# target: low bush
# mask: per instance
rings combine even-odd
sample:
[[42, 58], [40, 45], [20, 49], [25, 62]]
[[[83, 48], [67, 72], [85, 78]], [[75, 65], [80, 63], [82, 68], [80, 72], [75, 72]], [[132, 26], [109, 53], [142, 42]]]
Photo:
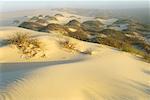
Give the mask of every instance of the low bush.
[[79, 29], [75, 32], [68, 32], [68, 36], [81, 40], [86, 41], [88, 40], [88, 33], [82, 30], [83, 29]]
[[150, 54], [144, 54], [143, 58], [149, 63], [150, 63]]
[[97, 43], [103, 44], [117, 48], [122, 51], [129, 52], [133, 54], [136, 54], [142, 56], [146, 61], [150, 62], [150, 55], [148, 54], [146, 54], [148, 53], [142, 50], [140, 50], [134, 47], [130, 44], [126, 42], [122, 41], [116, 39], [111, 37], [103, 38], [98, 37], [97, 40], [96, 38]]
[[[36, 39], [31, 38], [28, 34], [18, 33], [16, 33], [16, 34], [12, 36], [8, 39], [8, 43], [11, 44], [15, 45], [25, 56], [25, 58], [29, 58], [33, 57], [40, 52], [44, 52], [43, 51], [40, 44], [42, 44]], [[43, 57], [44, 57], [45, 54], [44, 53], [40, 56]]]
[[66, 41], [59, 41], [60, 46], [63, 46], [61, 47], [66, 48], [70, 50], [75, 50], [75, 45], [77, 45], [72, 43], [68, 40], [64, 40]]

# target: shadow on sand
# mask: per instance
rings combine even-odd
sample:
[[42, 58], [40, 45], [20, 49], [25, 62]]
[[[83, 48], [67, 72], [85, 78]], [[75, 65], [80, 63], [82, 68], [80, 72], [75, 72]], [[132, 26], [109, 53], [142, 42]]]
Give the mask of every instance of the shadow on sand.
[[150, 75], [150, 70], [146, 70], [144, 69], [142, 70], [145, 74]]
[[85, 60], [83, 56], [85, 55], [82, 55], [80, 56], [70, 60], [53, 61], [39, 62], [29, 62], [13, 63], [1, 63], [0, 66], [0, 90], [5, 90], [9, 84], [14, 83], [12, 82], [17, 81], [21, 80], [20, 81], [27, 75], [31, 74], [32, 72], [33, 71], [39, 69], [39, 68], [50, 67], [55, 65], [66, 64], [78, 62]]
[[9, 45], [8, 40], [9, 39], [0, 39], [0, 47], [3, 47]]

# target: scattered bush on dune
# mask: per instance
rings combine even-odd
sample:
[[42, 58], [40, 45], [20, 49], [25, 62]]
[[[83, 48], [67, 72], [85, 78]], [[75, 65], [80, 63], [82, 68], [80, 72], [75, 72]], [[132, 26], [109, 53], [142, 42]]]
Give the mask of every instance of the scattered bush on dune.
[[148, 62], [150, 63], [150, 54], [144, 54], [143, 59], [144, 59]]
[[60, 33], [64, 35], [67, 35], [68, 33], [68, 29], [64, 26], [59, 24], [51, 23], [52, 24], [48, 24], [47, 26], [41, 28], [39, 31], [45, 32], [49, 32], [54, 31]]
[[41, 18], [44, 16], [40, 14], [38, 17]]
[[42, 25], [48, 25], [48, 21], [44, 19], [39, 19], [35, 22]]
[[69, 17], [71, 18], [77, 18], [77, 17], [73, 15], [71, 16]]
[[100, 37], [97, 37], [96, 40], [98, 43], [103, 44], [114, 47], [119, 48], [121, 48], [123, 44], [124, 43], [111, 37], [104, 38]]
[[33, 17], [28, 20], [30, 21], [37, 21], [39, 18], [37, 16], [33, 16]]
[[62, 14], [56, 14], [53, 16], [60, 17], [64, 17], [64, 15]]
[[25, 59], [26, 58], [31, 58], [38, 54], [39, 53], [41, 53], [41, 57], [45, 57], [45, 55], [43, 51], [41, 46], [41, 42], [39, 42], [39, 40], [31, 38], [29, 35], [30, 34], [17, 33], [16, 34], [12, 36], [8, 39], [8, 43], [14, 45], [23, 53]]
[[75, 43], [70, 42], [70, 40], [63, 40], [59, 39], [59, 45], [62, 47], [67, 49], [71, 51], [75, 51], [83, 54], [87, 54], [92, 55], [92, 51], [94, 51], [90, 48], [86, 49], [85, 51], [81, 51], [80, 49], [76, 48], [77, 44]]
[[45, 16], [44, 20], [45, 19], [48, 20], [51, 21], [49, 20], [57, 21], [59, 20], [55, 17], [53, 16]]
[[77, 45], [72, 43], [68, 40], [63, 40], [65, 41], [59, 41], [60, 46], [67, 49], [71, 50], [76, 51], [75, 49], [75, 45]]
[[98, 36], [96, 40], [97, 42], [98, 43], [103, 44], [117, 48], [122, 51], [129, 52], [133, 54], [136, 54], [141, 56], [148, 62], [150, 62], [150, 55], [148, 55], [148, 53], [138, 49], [132, 46], [130, 43], [119, 40], [112, 37], [103, 38], [99, 37]]
[[33, 30], [35, 31], [39, 31], [43, 26], [44, 28], [44, 26], [38, 23], [34, 22], [26, 22], [26, 21], [22, 23], [18, 26], [20, 27]]
[[74, 20], [69, 21], [66, 25], [67, 26], [78, 28], [79, 28], [81, 24], [80, 23], [79, 21], [74, 19]]
[[93, 32], [100, 32], [103, 28], [102, 29], [103, 24], [99, 21], [98, 21], [88, 20], [90, 21], [86, 21], [81, 24], [82, 29], [86, 31]]
[[68, 32], [68, 36], [81, 40], [86, 41], [88, 40], [88, 33], [82, 30], [83, 29], [79, 29], [75, 32]]

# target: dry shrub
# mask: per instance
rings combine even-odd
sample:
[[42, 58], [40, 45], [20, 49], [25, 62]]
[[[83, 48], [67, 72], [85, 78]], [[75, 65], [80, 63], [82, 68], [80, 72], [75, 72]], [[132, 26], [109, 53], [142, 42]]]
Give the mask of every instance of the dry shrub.
[[76, 44], [75, 43], [71, 43], [69, 40], [65, 40], [63, 41], [59, 40], [59, 45], [60, 43], [61, 47], [68, 49], [72, 51], [75, 51], [83, 54], [87, 54], [92, 55], [92, 49], [91, 48], [89, 49], [84, 50], [86, 51], [81, 51], [76, 48]]
[[66, 48], [70, 50], [75, 50], [75, 45], [77, 45], [72, 43], [68, 40], [64, 40], [66, 41], [59, 41], [59, 44], [64, 48]]
[[[41, 47], [41, 41], [40, 43], [37, 39], [31, 38], [32, 37], [28, 35], [30, 34], [17, 33], [16, 34], [12, 36], [8, 39], [8, 43], [11, 44], [15, 45], [25, 56], [25, 58], [29, 58], [33, 57], [40, 52], [44, 52], [43, 51]], [[45, 54], [44, 53], [40, 56], [43, 57], [44, 57]]]

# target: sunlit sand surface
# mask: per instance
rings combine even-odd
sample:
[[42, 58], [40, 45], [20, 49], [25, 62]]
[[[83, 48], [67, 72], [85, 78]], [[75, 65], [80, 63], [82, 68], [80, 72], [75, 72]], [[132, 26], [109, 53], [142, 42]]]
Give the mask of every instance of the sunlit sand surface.
[[[32, 37], [39, 39], [43, 43], [43, 48], [46, 54], [46, 58], [41, 58], [37, 56], [30, 59], [20, 58], [21, 56], [17, 48], [4, 44], [1, 41], [0, 48], [0, 85], [0, 100], [149, 100], [150, 96], [150, 64], [143, 61], [135, 55], [120, 51], [114, 48], [104, 45], [93, 43], [85, 42], [69, 37], [51, 33], [46, 33], [33, 31], [26, 29], [14, 27], [0, 27], [0, 41], [7, 39], [15, 33], [17, 32], [24, 33], [30, 33]], [[67, 40], [69, 39], [71, 42], [76, 44], [75, 46], [75, 50], [83, 52], [88, 49], [92, 50], [91, 55], [81, 53], [74, 51], [69, 51], [65, 49], [60, 46], [58, 41], [62, 39]], [[66, 23], [69, 20], [61, 19], [60, 24]], [[109, 21], [102, 21], [105, 23], [107, 22], [107, 24], [112, 23], [112, 19]]]

